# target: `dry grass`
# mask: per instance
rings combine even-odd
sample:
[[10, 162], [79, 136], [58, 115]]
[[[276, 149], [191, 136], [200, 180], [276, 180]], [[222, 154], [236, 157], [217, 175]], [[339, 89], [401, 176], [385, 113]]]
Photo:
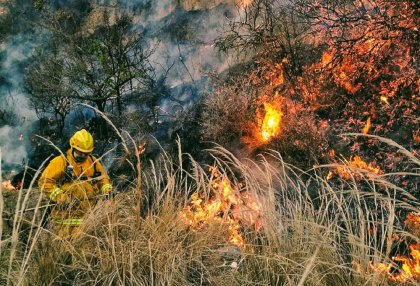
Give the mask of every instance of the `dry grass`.
[[[374, 175], [352, 170], [355, 175], [352, 181], [329, 182], [313, 171], [304, 182], [297, 174], [296, 168], [284, 163], [279, 153], [273, 151], [261, 156], [259, 161], [239, 160], [221, 146], [208, 150], [214, 160], [214, 164], [222, 174], [226, 174], [234, 187], [246, 189], [257, 196], [263, 205], [261, 212], [262, 227], [258, 232], [254, 227], [243, 225], [241, 229], [246, 245], [241, 249], [227, 243], [228, 229], [223, 220], [209, 223], [198, 230], [191, 230], [180, 218], [180, 213], [194, 191], [209, 196], [211, 177], [206, 167], [180, 151], [174, 156], [163, 153], [160, 159], [150, 163], [142, 172], [141, 186], [117, 195], [113, 200], [100, 202], [87, 219], [80, 231], [70, 239], [60, 239], [41, 226], [38, 216], [34, 214], [30, 229], [23, 233], [22, 226], [24, 216], [15, 215], [11, 235], [3, 235], [1, 242], [0, 285], [291, 285], [392, 285], [383, 275], [373, 273], [368, 263], [388, 261], [392, 246], [394, 233], [404, 238], [411, 235], [403, 231], [396, 215], [399, 209], [419, 211], [418, 201], [405, 202], [395, 199], [395, 193], [405, 191], [388, 182], [385, 175]], [[22, 211], [27, 200], [22, 191], [16, 207]], [[406, 285], [415, 285], [416, 281], [408, 281]], [[42, 214], [41, 202], [36, 206]], [[317, 197], [310, 197], [308, 193], [316, 193]], [[368, 231], [374, 224], [375, 232]], [[411, 236], [416, 241], [420, 238]]]

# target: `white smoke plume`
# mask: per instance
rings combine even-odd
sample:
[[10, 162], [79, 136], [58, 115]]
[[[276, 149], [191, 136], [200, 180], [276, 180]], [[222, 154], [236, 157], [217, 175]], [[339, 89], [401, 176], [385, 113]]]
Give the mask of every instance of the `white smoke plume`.
[[29, 143], [28, 135], [33, 123], [36, 119], [36, 115], [34, 111], [30, 109], [27, 95], [25, 94], [23, 86], [24, 82], [24, 68], [33, 51], [36, 46], [36, 42], [33, 35], [27, 34], [18, 34], [18, 35], [8, 38], [0, 45], [0, 65], [1, 69], [0, 74], [2, 81], [0, 87], [0, 110], [7, 113], [5, 120], [0, 127], [0, 147], [2, 150], [2, 161], [6, 164], [16, 164], [21, 162], [27, 156], [26, 147]]
[[[171, 94], [171, 100], [164, 100], [159, 103], [161, 109], [166, 112], [178, 110], [180, 105], [184, 108], [192, 108], [200, 95], [208, 86], [206, 79], [208, 72], [220, 73], [227, 69], [233, 60], [217, 52], [212, 44], [215, 38], [219, 36], [228, 18], [236, 17], [237, 11], [233, 0], [181, 0], [92, 0], [93, 8], [102, 9], [114, 9], [114, 13], [124, 12], [131, 16], [138, 27], [144, 32], [146, 45], [156, 48], [151, 60], [158, 79], [165, 77], [165, 86], [169, 87]], [[36, 113], [30, 109], [27, 95], [23, 89], [25, 68], [32, 54], [42, 40], [42, 35], [41, 31], [32, 30], [31, 33], [22, 33], [6, 39], [0, 46], [0, 110], [5, 107], [5, 102], [14, 103], [9, 105], [13, 108], [18, 122], [13, 124], [9, 123], [0, 125], [0, 145], [2, 149], [3, 156], [2, 160], [6, 163], [12, 163], [21, 162], [27, 155], [25, 149], [30, 143], [29, 135], [33, 124], [36, 120]]]

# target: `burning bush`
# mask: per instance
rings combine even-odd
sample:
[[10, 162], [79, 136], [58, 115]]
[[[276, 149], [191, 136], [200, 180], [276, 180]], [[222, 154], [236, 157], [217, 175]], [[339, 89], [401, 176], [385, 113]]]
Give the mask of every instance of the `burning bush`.
[[[406, 171], [410, 173], [414, 166], [407, 163], [406, 157], [385, 150], [373, 139], [339, 140], [338, 136], [345, 132], [372, 134], [392, 139], [416, 155], [418, 147], [418, 119], [415, 113], [419, 103], [418, 50], [419, 45], [417, 5], [412, 1], [377, 0], [373, 1], [291, 1], [287, 3], [279, 3], [275, 1], [252, 1], [245, 9], [245, 18], [240, 21], [231, 20], [229, 28], [216, 44], [222, 51], [233, 51], [240, 46], [246, 52], [251, 63], [242, 68], [240, 74], [228, 79], [234, 81], [237, 88], [241, 82], [249, 94], [242, 97], [249, 99], [241, 111], [241, 116], [225, 123], [230, 125], [225, 142], [230, 140], [236, 143], [240, 136], [250, 147], [251, 151], [256, 153], [270, 148], [279, 151], [287, 161], [304, 168], [310, 167], [314, 163], [328, 161], [327, 149], [332, 148], [348, 158], [358, 155], [368, 161], [377, 163], [376, 167], [386, 172]], [[282, 112], [280, 132], [268, 140], [263, 140], [255, 130], [259, 130], [264, 122], [261, 115], [267, 113], [262, 106], [270, 101], [276, 94], [280, 94], [283, 101], [278, 109]], [[419, 194], [413, 179], [393, 178], [397, 184], [405, 184], [413, 195]], [[221, 143], [222, 132], [216, 132], [211, 140]]]
[[292, 162], [303, 168], [311, 167], [313, 163], [322, 161], [325, 156], [327, 148], [326, 133], [330, 127], [325, 121], [317, 122], [315, 114], [310, 109], [306, 108], [301, 104], [275, 91], [276, 88], [267, 88], [260, 90], [247, 87], [249, 83], [253, 76], [248, 79], [231, 86], [227, 85], [219, 87], [215, 92], [205, 98], [202, 116], [202, 139], [213, 141], [224, 146], [231, 146], [235, 149], [240, 148], [250, 154], [255, 154], [264, 149], [274, 149], [280, 152], [288, 162]]
[[328, 129], [328, 125], [325, 125], [321, 122], [318, 124], [313, 114], [302, 111], [301, 113], [290, 113], [285, 115], [284, 117], [282, 134], [274, 139], [267, 147], [279, 151], [284, 157], [285, 161], [290, 162], [301, 168], [308, 168], [320, 163], [325, 162], [327, 154], [328, 142], [327, 143], [326, 133]]
[[243, 189], [240, 183], [234, 187], [225, 174], [220, 174], [217, 168], [210, 167], [211, 175], [209, 183], [210, 187], [210, 193], [200, 195], [196, 192], [191, 196], [191, 200], [181, 213], [181, 217], [192, 229], [196, 230], [206, 226], [210, 223], [222, 224], [226, 225], [229, 231], [229, 235], [228, 242], [241, 247], [245, 247], [245, 241], [240, 232], [241, 226], [247, 226], [259, 230], [262, 224], [260, 214], [262, 206], [256, 195], [252, 195], [249, 191]]

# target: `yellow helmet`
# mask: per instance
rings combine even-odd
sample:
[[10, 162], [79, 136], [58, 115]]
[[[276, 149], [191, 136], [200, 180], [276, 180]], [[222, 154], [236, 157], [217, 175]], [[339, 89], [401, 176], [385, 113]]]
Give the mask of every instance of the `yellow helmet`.
[[85, 153], [89, 153], [93, 151], [94, 147], [94, 140], [92, 136], [89, 132], [84, 129], [81, 130], [76, 132], [70, 139], [70, 146], [73, 148]]

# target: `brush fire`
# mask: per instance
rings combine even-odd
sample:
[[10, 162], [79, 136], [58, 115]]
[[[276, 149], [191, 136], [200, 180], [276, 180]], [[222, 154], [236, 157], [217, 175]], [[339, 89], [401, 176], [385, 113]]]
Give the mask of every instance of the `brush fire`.
[[[351, 170], [358, 169], [364, 172], [368, 175], [373, 174], [379, 175], [383, 173], [380, 168], [374, 166], [374, 164], [365, 162], [360, 156], [356, 156], [352, 157], [351, 156], [349, 161], [345, 160], [346, 165], [342, 166], [337, 166], [335, 170], [329, 171], [327, 176], [327, 180], [330, 180], [334, 174], [338, 174], [338, 176], [345, 180], [349, 180], [353, 178], [359, 178], [360, 176], [355, 172]], [[334, 152], [331, 153], [334, 154]]]
[[261, 218], [260, 214], [261, 208], [261, 204], [256, 197], [242, 187], [239, 183], [237, 187], [234, 187], [225, 174], [221, 174], [217, 168], [210, 167], [211, 176], [210, 187], [211, 191], [209, 196], [199, 194], [195, 193], [191, 196], [191, 200], [181, 213], [181, 217], [186, 224], [190, 226], [192, 230], [197, 230], [211, 223], [219, 223], [227, 225], [229, 234], [228, 242], [243, 248], [245, 243], [240, 231], [242, 226], [253, 227], [258, 231], [261, 227]]
[[[420, 280], [420, 243], [416, 243], [409, 245], [409, 256], [398, 255], [392, 258], [393, 263], [371, 263], [370, 268], [376, 273], [385, 275], [389, 279], [396, 282], [406, 282], [412, 280]], [[420, 233], [420, 213], [410, 213], [406, 219], [405, 224], [415, 235]], [[397, 272], [395, 271], [396, 265], [400, 265]]]
[[280, 130], [279, 125], [280, 127], [281, 118], [283, 114], [272, 105], [268, 103], [264, 104], [265, 111], [265, 115], [262, 123], [261, 130], [261, 137], [264, 142], [268, 141], [278, 135]]
[[[83, 1], [84, 5], [75, 5], [59, 1], [32, 1], [0, 0], [0, 23], [4, 37], [0, 36], [2, 75], [0, 88], [11, 100], [12, 112], [0, 107], [0, 146], [5, 149], [7, 170], [17, 167], [18, 155], [34, 165], [12, 175], [5, 174], [0, 186], [8, 214], [13, 214], [13, 232], [0, 234], [0, 256], [7, 258], [0, 265], [0, 285], [42, 285], [72, 277], [85, 284], [97, 278], [112, 284], [129, 281], [157, 284], [251, 284], [387, 285], [420, 283], [419, 143], [420, 137], [418, 106], [420, 97], [418, 1], [404, 0], [310, 1], [198, 0], [172, 1]], [[85, 206], [61, 185], [74, 177], [66, 163], [57, 172], [65, 177], [64, 181], [47, 178], [53, 189], [36, 180], [49, 159], [70, 141], [66, 136], [82, 127], [88, 129], [94, 138], [72, 146], [67, 159], [83, 159], [77, 150], [89, 140], [96, 148], [82, 151], [99, 155], [93, 164], [94, 176], [86, 177], [93, 186], [77, 193], [101, 202], [86, 217], [72, 216]], [[213, 250], [221, 245], [244, 254], [242, 260], [235, 259], [232, 274], [220, 267], [231, 261]], [[21, 214], [45, 199], [45, 226]], [[74, 240], [50, 233], [64, 228], [80, 230]], [[109, 175], [110, 184], [97, 183], [97, 173]], [[70, 219], [55, 219], [55, 213], [66, 212]], [[20, 225], [32, 221], [28, 236]], [[143, 138], [150, 144], [150, 148], [134, 143]], [[154, 242], [157, 233], [172, 239]], [[100, 171], [96, 168], [101, 157], [106, 160]], [[51, 247], [52, 255], [44, 255], [44, 246]], [[191, 190], [179, 206], [179, 196]], [[21, 102], [29, 104], [34, 111], [28, 112]], [[94, 246], [89, 253], [84, 253], [85, 245]], [[47, 167], [41, 178], [52, 175]], [[5, 196], [18, 197], [17, 203], [13, 202]], [[171, 227], [174, 214], [178, 228]], [[187, 232], [188, 240], [177, 234]], [[202, 171], [200, 166], [213, 166]]]
[[257, 115], [258, 121], [259, 122], [257, 130], [255, 131], [256, 135], [255, 136], [260, 143], [266, 143], [270, 141], [279, 135], [281, 130], [281, 121], [283, 114], [281, 111], [281, 105], [282, 99], [277, 95], [270, 101], [266, 101], [262, 100], [263, 102], [264, 110], [260, 111]]

